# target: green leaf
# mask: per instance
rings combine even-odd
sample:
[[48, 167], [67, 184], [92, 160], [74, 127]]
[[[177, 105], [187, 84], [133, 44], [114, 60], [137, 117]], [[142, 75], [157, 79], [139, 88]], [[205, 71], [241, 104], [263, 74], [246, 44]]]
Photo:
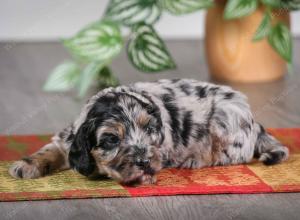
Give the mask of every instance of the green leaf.
[[261, 0], [264, 5], [269, 6], [276, 9], [291, 10], [299, 10], [300, 8], [300, 0]]
[[149, 24], [153, 24], [157, 21], [161, 14], [161, 8], [157, 0], [111, 0], [106, 10], [105, 14], [105, 18], [117, 22], [124, 24], [122, 25], [130, 26], [136, 24], [140, 22], [144, 22]]
[[80, 69], [76, 63], [72, 62], [68, 62], [61, 64], [54, 69], [48, 78], [43, 88], [46, 91], [66, 91], [74, 87], [77, 83], [79, 79], [80, 75]]
[[78, 97], [83, 97], [86, 93], [88, 89], [96, 79], [101, 69], [102, 69], [104, 65], [105, 64], [100, 62], [94, 61], [86, 66], [81, 75], [78, 87], [79, 91], [78, 95], [80, 96]]
[[238, 18], [249, 15], [257, 9], [258, 4], [257, 0], [228, 0], [225, 7], [224, 16], [225, 19], [233, 19]]
[[292, 37], [289, 29], [286, 25], [282, 23], [278, 23], [277, 25], [272, 28], [268, 38], [268, 40], [271, 45], [287, 62], [291, 63], [292, 61]]
[[280, 7], [282, 0], [261, 0], [261, 1], [264, 5], [269, 6], [273, 8], [277, 8]]
[[280, 8], [282, 8], [284, 10], [299, 10], [300, 8], [300, 0], [289, 0], [283, 1], [284, 0], [280, 1], [281, 3]]
[[110, 59], [120, 53], [123, 43], [121, 33], [119, 27], [115, 23], [106, 21], [96, 22], [92, 24], [85, 28], [73, 37], [64, 41], [64, 45], [69, 49], [71, 53], [78, 57], [82, 58], [87, 61], [91, 62], [92, 61], [101, 61], [105, 60]]
[[180, 15], [182, 14], [191, 13], [195, 11], [213, 6], [214, 2], [214, 0], [162, 0], [160, 1], [162, 6], [162, 7], [171, 13], [175, 15]]
[[128, 43], [127, 52], [130, 60], [135, 67], [140, 70], [146, 72], [156, 72], [173, 68], [176, 68], [172, 58], [166, 48], [163, 42], [159, 37], [151, 25], [143, 23], [137, 25], [133, 28], [131, 37]]
[[98, 83], [100, 88], [110, 87], [114, 87], [120, 84], [118, 80], [107, 66], [104, 67], [104, 69], [103, 67], [99, 73], [98, 79], [99, 83]]
[[258, 41], [264, 38], [268, 35], [270, 31], [272, 26], [271, 25], [271, 18], [269, 14], [270, 13], [266, 13], [263, 18], [262, 21], [257, 29], [255, 34], [253, 38], [253, 41]]

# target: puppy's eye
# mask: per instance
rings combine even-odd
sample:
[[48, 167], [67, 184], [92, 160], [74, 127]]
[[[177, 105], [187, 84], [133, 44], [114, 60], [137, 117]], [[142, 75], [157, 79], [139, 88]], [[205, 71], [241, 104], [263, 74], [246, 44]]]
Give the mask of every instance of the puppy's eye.
[[120, 140], [118, 136], [113, 134], [104, 134], [100, 141], [100, 143], [99, 147], [104, 148], [102, 149], [110, 150], [116, 147], [117, 147], [117, 146], [120, 142]]
[[105, 142], [111, 144], [118, 144], [120, 141], [119, 137], [115, 135], [111, 134], [109, 136], [108, 134], [105, 138]]

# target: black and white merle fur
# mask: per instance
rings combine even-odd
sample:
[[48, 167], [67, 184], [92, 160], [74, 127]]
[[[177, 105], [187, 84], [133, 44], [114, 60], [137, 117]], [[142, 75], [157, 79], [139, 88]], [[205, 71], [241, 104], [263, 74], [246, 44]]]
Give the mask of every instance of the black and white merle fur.
[[16, 162], [10, 167], [9, 172], [15, 178], [37, 178], [61, 170], [72, 168], [86, 176], [92, 176], [96, 174], [104, 175], [126, 184], [137, 183], [155, 183], [155, 174], [160, 170], [167, 167], [186, 168], [198, 168], [212, 166], [249, 163], [255, 157], [267, 165], [272, 165], [288, 159], [288, 149], [272, 136], [265, 131], [263, 127], [254, 120], [245, 96], [227, 86], [221, 86], [189, 79], [181, 79], [179, 80], [161, 80], [157, 82], [144, 82], [136, 83], [128, 87], [124, 86], [113, 88], [104, 89], [90, 99], [75, 122], [52, 138], [52, 142], [43, 147], [37, 152]]

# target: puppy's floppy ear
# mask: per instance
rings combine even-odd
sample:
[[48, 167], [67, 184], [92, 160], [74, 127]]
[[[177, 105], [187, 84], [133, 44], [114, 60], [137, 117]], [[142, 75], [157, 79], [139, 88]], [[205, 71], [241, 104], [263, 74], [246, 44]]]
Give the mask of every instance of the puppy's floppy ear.
[[74, 138], [70, 149], [69, 156], [69, 161], [70, 165], [74, 170], [74, 168], [80, 173], [83, 175], [87, 176], [91, 174], [94, 170], [96, 165], [95, 166], [95, 161], [90, 152], [92, 148], [95, 141], [94, 133], [92, 132], [90, 127], [87, 122], [86, 122], [82, 124]]

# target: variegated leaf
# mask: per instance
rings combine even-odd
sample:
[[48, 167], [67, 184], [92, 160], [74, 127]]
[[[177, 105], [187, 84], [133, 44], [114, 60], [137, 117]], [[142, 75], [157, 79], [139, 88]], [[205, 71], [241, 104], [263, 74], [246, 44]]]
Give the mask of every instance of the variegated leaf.
[[191, 13], [198, 10], [211, 7], [214, 3], [214, 0], [161, 0], [162, 7], [168, 11], [173, 14], [178, 15], [189, 13]]
[[227, 0], [224, 12], [224, 18], [227, 19], [234, 19], [242, 17], [247, 16], [252, 13], [256, 10], [259, 4], [258, 5], [258, 0]]
[[149, 24], [153, 24], [157, 21], [161, 14], [161, 8], [159, 4], [158, 5], [158, 0], [111, 0], [108, 6], [105, 14], [105, 18], [113, 21], [121, 23], [124, 25], [130, 26], [140, 22], [144, 22]]
[[288, 62], [291, 63], [292, 61], [292, 53], [293, 55], [292, 48], [293, 50], [292, 41], [292, 37], [289, 29], [286, 25], [282, 23], [279, 23], [273, 27], [272, 28], [270, 33], [268, 37], [268, 40], [270, 44], [281, 56], [283, 58]]
[[88, 90], [88, 89], [97, 78], [98, 75], [101, 70], [104, 66], [104, 63], [98, 62], [99, 61], [95, 61], [88, 64], [83, 71], [80, 78], [79, 85], [79, 97], [83, 97], [86, 93]]
[[257, 29], [253, 38], [253, 41], [257, 41], [261, 40], [268, 35], [270, 31], [272, 26], [271, 25], [271, 15], [270, 17], [269, 13], [266, 13], [263, 18], [258, 28]]
[[167, 50], [163, 42], [159, 37], [151, 25], [149, 25], [142, 23], [135, 26], [132, 31], [133, 32], [128, 44], [127, 51], [130, 60], [136, 68], [142, 71], [147, 72], [156, 72], [173, 68], [176, 67], [171, 56]]
[[54, 69], [48, 78], [45, 84], [43, 89], [46, 91], [66, 91], [72, 88], [78, 83], [80, 76], [80, 69], [76, 63], [72, 62], [66, 62], [62, 64], [61, 64]]
[[105, 60], [110, 59], [120, 53], [122, 48], [123, 42], [120, 30], [117, 24], [111, 22], [105, 21], [100, 22], [96, 22], [92, 24], [85, 28], [81, 31], [75, 36], [69, 39], [64, 40], [64, 44], [71, 52], [73, 54], [78, 57], [82, 58], [87, 61], [101, 61]]

